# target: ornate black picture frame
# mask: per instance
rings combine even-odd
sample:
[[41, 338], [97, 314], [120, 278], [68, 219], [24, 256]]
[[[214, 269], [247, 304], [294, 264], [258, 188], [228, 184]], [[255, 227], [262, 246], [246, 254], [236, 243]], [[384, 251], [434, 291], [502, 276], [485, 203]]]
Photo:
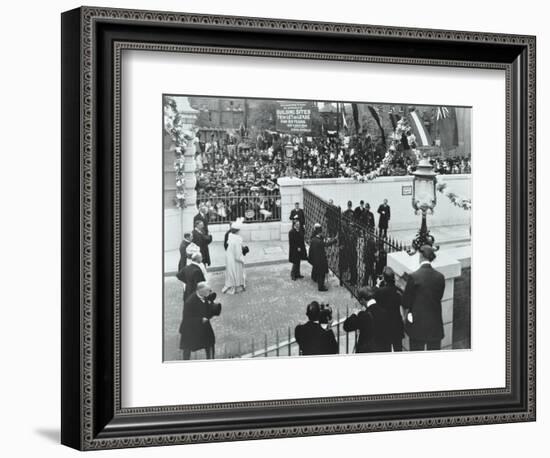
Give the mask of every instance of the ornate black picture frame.
[[[83, 450], [405, 429], [527, 421], [535, 419], [535, 37], [513, 35], [267, 19], [82, 7], [62, 14], [62, 444]], [[507, 382], [505, 388], [347, 397], [136, 408], [121, 408], [120, 393], [120, 135], [120, 56], [123, 49], [351, 61], [498, 69], [506, 71], [506, 193], [507, 197], [506, 258], [506, 308]]]

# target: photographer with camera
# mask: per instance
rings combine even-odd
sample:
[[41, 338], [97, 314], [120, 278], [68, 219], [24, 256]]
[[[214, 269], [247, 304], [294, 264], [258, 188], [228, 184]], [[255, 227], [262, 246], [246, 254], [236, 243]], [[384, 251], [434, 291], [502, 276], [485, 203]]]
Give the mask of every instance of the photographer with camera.
[[307, 307], [306, 312], [308, 319], [307, 323], [297, 325], [295, 329], [295, 338], [299, 346], [300, 351], [300, 355], [315, 355], [338, 354], [338, 345], [336, 341], [334, 333], [331, 328], [332, 318], [332, 310], [329, 305], [321, 304], [313, 300]]
[[355, 353], [381, 352], [387, 352], [391, 351], [391, 347], [388, 336], [389, 330], [388, 323], [389, 323], [387, 311], [376, 301], [374, 289], [370, 285], [360, 289], [358, 293], [358, 299], [362, 306], [361, 310], [357, 310], [344, 321], [343, 326], [345, 332], [359, 331], [359, 335], [355, 350]]
[[215, 359], [215, 335], [210, 320], [212, 317], [221, 315], [221, 303], [215, 303], [216, 295], [206, 282], [200, 282], [197, 286], [197, 290], [184, 303], [183, 317], [179, 331], [181, 336], [180, 343], [180, 347], [183, 351], [183, 360], [189, 360], [192, 352], [205, 349], [206, 355], [206, 359]]

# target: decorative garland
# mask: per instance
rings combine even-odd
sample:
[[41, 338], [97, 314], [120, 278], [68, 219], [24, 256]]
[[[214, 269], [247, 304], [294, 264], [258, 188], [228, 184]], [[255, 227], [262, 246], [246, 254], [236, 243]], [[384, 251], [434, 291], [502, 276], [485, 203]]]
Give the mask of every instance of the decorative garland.
[[358, 171], [353, 176], [354, 179], [361, 182], [369, 181], [380, 176], [382, 171], [386, 170], [391, 164], [393, 158], [393, 154], [388, 150], [380, 165], [374, 170], [362, 176]]
[[[457, 194], [448, 188], [448, 184], [444, 182], [442, 177], [440, 175], [438, 178], [439, 183], [436, 184], [436, 190], [446, 196], [450, 200], [452, 204], [465, 210], [471, 210], [472, 204], [471, 199], [466, 199], [462, 198]], [[393, 157], [392, 153], [388, 151], [379, 167], [375, 170], [364, 175], [362, 175], [357, 172], [353, 177], [356, 181], [363, 182], [370, 181], [380, 176], [382, 171], [387, 169], [391, 164]], [[413, 150], [418, 159], [421, 158], [421, 153], [417, 150]]]
[[444, 181], [439, 177], [439, 182], [436, 186], [437, 191], [448, 197], [452, 204], [465, 210], [471, 210], [472, 206], [471, 199], [466, 199], [462, 198], [451, 190], [448, 187], [447, 183], [443, 182]]
[[178, 112], [176, 102], [171, 98], [167, 97], [164, 106], [164, 127], [166, 132], [170, 137], [176, 146], [174, 150], [175, 155], [174, 164], [176, 188], [176, 195], [174, 199], [174, 203], [177, 208], [184, 208], [185, 204], [185, 198], [184, 187], [185, 183], [184, 176], [184, 160], [185, 146], [186, 142], [194, 137], [193, 132], [184, 129], [184, 120], [182, 114]]
[[174, 163], [174, 167], [176, 175], [176, 197], [174, 198], [174, 202], [177, 208], [183, 209], [185, 205], [185, 197], [184, 186], [185, 182], [184, 177], [184, 160], [182, 151], [183, 147], [181, 148], [176, 148], [175, 152], [176, 158]]

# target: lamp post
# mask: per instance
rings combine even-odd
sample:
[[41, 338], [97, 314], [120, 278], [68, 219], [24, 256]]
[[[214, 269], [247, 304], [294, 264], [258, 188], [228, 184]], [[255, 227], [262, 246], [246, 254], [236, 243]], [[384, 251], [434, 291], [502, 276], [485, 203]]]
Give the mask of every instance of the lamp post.
[[293, 177], [292, 161], [294, 156], [294, 146], [289, 140], [285, 146], [285, 155], [288, 163], [287, 168], [287, 174], [289, 177]]
[[[425, 155], [420, 161], [414, 174], [413, 187], [412, 206], [417, 216], [420, 211], [422, 215], [422, 221], [421, 226], [416, 236], [412, 242], [412, 246], [408, 253], [413, 256], [423, 245], [434, 245], [435, 240], [428, 229], [426, 218], [428, 211], [431, 215], [436, 205], [436, 174], [428, 159]], [[435, 251], [439, 249], [439, 246], [434, 246]]]

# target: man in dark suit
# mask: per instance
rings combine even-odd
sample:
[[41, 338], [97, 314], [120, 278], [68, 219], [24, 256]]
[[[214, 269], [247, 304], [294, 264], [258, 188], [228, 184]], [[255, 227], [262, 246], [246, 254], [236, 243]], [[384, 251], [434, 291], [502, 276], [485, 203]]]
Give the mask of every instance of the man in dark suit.
[[189, 360], [192, 352], [205, 348], [206, 354], [206, 359], [214, 359], [215, 335], [210, 320], [214, 315], [207, 298], [213, 292], [206, 282], [202, 282], [197, 285], [197, 290], [184, 302], [183, 316], [179, 331], [181, 336], [180, 341], [180, 347], [183, 351], [183, 360]]
[[343, 215], [345, 219], [350, 221], [353, 219], [354, 215], [354, 211], [352, 208], [352, 201], [348, 201], [347, 204], [347, 208], [343, 213]]
[[192, 242], [199, 246], [202, 257], [203, 263], [208, 267], [211, 263], [208, 245], [212, 242], [212, 236], [206, 232], [203, 220], [199, 219], [195, 222], [195, 228], [192, 234]]
[[381, 352], [387, 352], [391, 351], [391, 347], [388, 337], [388, 316], [386, 310], [376, 301], [373, 288], [368, 286], [359, 290], [358, 295], [358, 299], [362, 306], [361, 310], [356, 311], [344, 321], [343, 326], [344, 331], [348, 332], [359, 331], [355, 352], [358, 353]]
[[200, 264], [202, 261], [202, 254], [198, 251], [191, 255], [191, 262], [183, 267], [176, 275], [177, 278], [185, 284], [185, 288], [183, 296], [184, 302], [195, 292], [199, 283], [205, 281], [205, 278]]
[[188, 257], [186, 252], [187, 248], [192, 242], [190, 233], [185, 233], [182, 241], [179, 248], [180, 255], [180, 259], [178, 263], [178, 273], [184, 267], [187, 265], [187, 259]]
[[311, 278], [318, 284], [318, 291], [329, 291], [325, 286], [325, 277], [329, 270], [325, 248], [337, 242], [335, 239], [329, 239], [325, 240], [322, 234], [322, 229], [319, 223], [315, 224], [310, 244], [309, 255], [309, 261], [312, 266]]
[[391, 217], [391, 210], [387, 199], [384, 199], [382, 204], [379, 206], [377, 211], [379, 215], [379, 220], [378, 224], [379, 232], [380, 237], [385, 238], [387, 237], [388, 224]]
[[375, 298], [378, 304], [386, 311], [388, 319], [388, 333], [389, 341], [394, 351], [402, 351], [402, 342], [404, 335], [404, 329], [403, 320], [400, 309], [402, 298], [400, 293], [395, 284], [395, 275], [393, 270], [390, 266], [385, 266], [382, 272], [382, 280], [379, 286], [375, 291]]
[[375, 219], [373, 214], [370, 210], [370, 204], [366, 202], [365, 209], [365, 210], [363, 218], [364, 224], [367, 228], [369, 232], [374, 233], [375, 227]]
[[354, 213], [354, 218], [356, 222], [360, 224], [364, 224], [365, 222], [365, 213], [366, 209], [365, 208], [364, 202], [362, 199], [359, 206], [355, 208]]
[[308, 318], [308, 323], [297, 325], [295, 329], [295, 339], [299, 346], [301, 355], [315, 355], [338, 354], [338, 345], [334, 333], [328, 324], [326, 329], [320, 322], [320, 304], [315, 301], [307, 305], [306, 314]]
[[197, 221], [202, 221], [204, 226], [204, 233], [207, 234], [209, 233], [208, 226], [209, 220], [208, 211], [206, 207], [207, 206], [201, 205], [199, 208], [199, 212], [198, 214], [194, 216], [193, 224], [195, 229]]
[[302, 230], [301, 225], [298, 219], [293, 222], [293, 226], [288, 235], [289, 243], [289, 262], [292, 263], [291, 278], [293, 280], [302, 279], [303, 277], [300, 271], [300, 264], [302, 260], [306, 260], [307, 256], [304, 239], [304, 233]]
[[445, 279], [443, 275], [432, 267], [431, 263], [436, 257], [433, 247], [429, 245], [423, 245], [419, 251], [419, 257], [420, 267], [414, 272], [409, 275], [403, 296], [403, 307], [406, 311], [405, 330], [410, 339], [410, 351], [437, 350], [441, 349], [441, 341], [444, 337], [441, 300], [445, 289]]
[[293, 221], [297, 218], [300, 222], [301, 230], [304, 231], [305, 229], [305, 216], [304, 212], [301, 208], [300, 210], [299, 202], [295, 202], [295, 208], [291, 211], [289, 220]]

